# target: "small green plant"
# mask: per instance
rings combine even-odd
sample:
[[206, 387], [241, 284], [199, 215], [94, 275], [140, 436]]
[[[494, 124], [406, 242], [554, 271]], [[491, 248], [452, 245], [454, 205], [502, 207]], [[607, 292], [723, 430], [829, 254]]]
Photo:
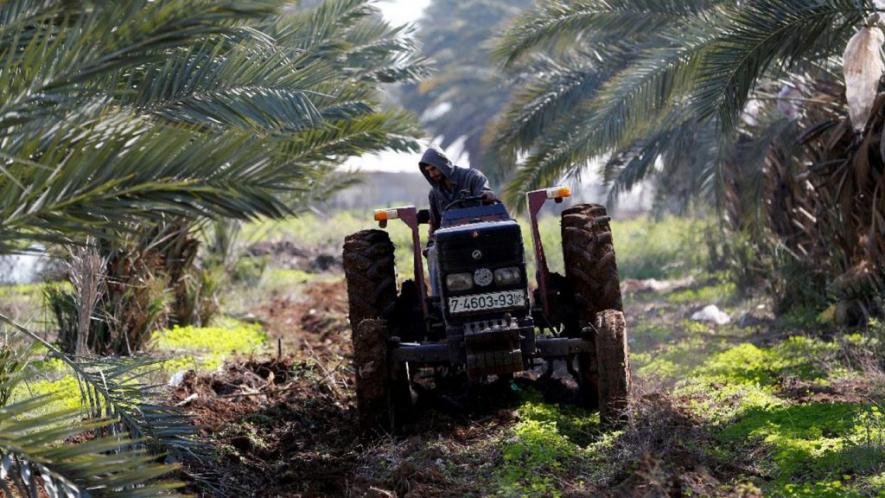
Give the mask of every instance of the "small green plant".
[[511, 428], [510, 435], [504, 442], [502, 452], [503, 464], [496, 473], [499, 490], [498, 494], [504, 496], [560, 496], [561, 485], [558, 479], [569, 471], [583, 466], [591, 453], [585, 449], [596, 440], [600, 434], [598, 414], [592, 414], [576, 407], [554, 405], [542, 402], [539, 393], [532, 391], [523, 394], [524, 400], [517, 412], [521, 420]]
[[188, 326], [184, 327], [175, 327], [157, 332], [152, 345], [159, 351], [165, 353], [174, 353], [173, 357], [163, 362], [163, 369], [168, 372], [191, 369], [208, 371], [218, 369], [230, 355], [258, 353], [267, 341], [267, 335], [259, 325], [240, 322], [235, 322], [221, 326], [203, 327]]
[[881, 442], [884, 436], [881, 425], [871, 429], [863, 419], [872, 414], [871, 407], [852, 403], [810, 403], [798, 405], [751, 409], [721, 432], [718, 437], [721, 441], [734, 444], [754, 439], [772, 448], [770, 471], [773, 479], [769, 486], [774, 495], [795, 496], [847, 496], [853, 493], [844, 488], [843, 475], [867, 474], [876, 469], [885, 459], [885, 450], [882, 446], [864, 444], [870, 437]]

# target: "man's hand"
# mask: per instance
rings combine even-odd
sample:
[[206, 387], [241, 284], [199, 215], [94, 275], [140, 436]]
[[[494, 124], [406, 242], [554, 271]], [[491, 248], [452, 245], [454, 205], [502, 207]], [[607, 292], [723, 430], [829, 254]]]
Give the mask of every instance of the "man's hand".
[[492, 203], [498, 201], [498, 199], [494, 193], [494, 192], [490, 191], [487, 191], [483, 192], [482, 197], [483, 202], [488, 203]]

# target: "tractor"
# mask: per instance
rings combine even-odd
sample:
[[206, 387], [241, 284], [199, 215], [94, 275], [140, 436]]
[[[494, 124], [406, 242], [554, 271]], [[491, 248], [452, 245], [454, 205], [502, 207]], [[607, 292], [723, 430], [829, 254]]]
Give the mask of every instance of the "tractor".
[[397, 290], [394, 247], [386, 230], [376, 229], [363, 230], [345, 237], [343, 259], [348, 295], [359, 415], [362, 427], [396, 429], [409, 417], [414, 397], [412, 382], [418, 372], [432, 371], [436, 375], [458, 375], [473, 383], [493, 378], [506, 379], [518, 372], [543, 367], [542, 378], [553, 376], [555, 364], [563, 366], [576, 379], [578, 404], [599, 409], [603, 423], [616, 424], [626, 419], [630, 381], [626, 332], [616, 261], [606, 208], [596, 204], [579, 204], [561, 211], [561, 228], [565, 275], [549, 271], [538, 226], [538, 214], [547, 200], [560, 203], [572, 194], [567, 187], [554, 187], [526, 193], [536, 267], [536, 286], [530, 287], [521, 228], [500, 202], [486, 203], [479, 197], [463, 197], [445, 209], [438, 229], [433, 233], [430, 265], [435, 265], [438, 282], [432, 282], [433, 294], [426, 288], [420, 225], [429, 223], [429, 211], [412, 206], [375, 210], [374, 217], [382, 229], [392, 220], [402, 220], [411, 230], [415, 280], [405, 280]]

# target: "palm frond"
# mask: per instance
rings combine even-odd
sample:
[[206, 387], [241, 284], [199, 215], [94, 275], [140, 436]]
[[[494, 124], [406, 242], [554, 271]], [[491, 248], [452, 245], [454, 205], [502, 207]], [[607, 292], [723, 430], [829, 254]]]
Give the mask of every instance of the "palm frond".
[[110, 427], [115, 422], [110, 419], [81, 420], [78, 410], [42, 413], [45, 405], [52, 398], [43, 396], [0, 407], [0, 488], [6, 496], [24, 496], [35, 498], [42, 496], [41, 489], [51, 496], [141, 496], [176, 495], [171, 491], [180, 487], [180, 483], [156, 480], [173, 471], [176, 467], [154, 463], [154, 457], [133, 446], [133, 440], [116, 436], [89, 438], [77, 443], [68, 442], [75, 438]]
[[526, 88], [517, 91], [499, 117], [496, 124], [496, 131], [493, 144], [494, 149], [502, 153], [512, 150], [525, 150], [530, 148], [535, 139], [544, 133], [546, 128], [564, 113], [574, 108], [577, 104], [592, 98], [607, 75], [589, 63], [574, 59], [561, 61], [545, 58], [532, 65], [531, 72], [540, 75], [537, 79], [530, 81]]
[[0, 320], [49, 350], [51, 355], [65, 363], [75, 375], [80, 387], [84, 409], [90, 418], [112, 417], [116, 422], [104, 423], [102, 427], [114, 434], [124, 432], [138, 445], [144, 444], [154, 453], [170, 453], [179, 458], [202, 458], [210, 451], [205, 445], [195, 440], [196, 428], [188, 417], [175, 408], [158, 404], [154, 401], [160, 396], [158, 386], [147, 384], [146, 379], [152, 374], [160, 360], [148, 357], [76, 358], [68, 355], [43, 339], [36, 333], [0, 314]]
[[698, 74], [698, 86], [694, 96], [696, 109], [704, 116], [718, 115], [724, 127], [730, 129], [734, 127], [751, 91], [763, 75], [774, 66], [788, 66], [802, 59], [822, 59], [834, 53], [841, 53], [844, 43], [864, 16], [874, 10], [866, 0], [824, 0], [817, 2], [798, 0], [756, 0], [734, 4], [725, 10], [721, 21], [717, 24], [722, 33], [711, 43]]
[[686, 92], [703, 45], [703, 38], [698, 36], [696, 45], [657, 49], [633, 63], [606, 81], [597, 91], [593, 99], [571, 109], [570, 114], [561, 118], [531, 146], [529, 155], [508, 187], [508, 191], [514, 193], [539, 187], [555, 181], [567, 173], [576, 173], [583, 165], [610, 152], [629, 145], [648, 130], [669, 110], [673, 97]]
[[638, 34], [654, 33], [665, 26], [704, 9], [716, 2], [701, 0], [684, 1], [680, 0], [585, 0], [567, 1], [556, 0], [545, 2], [537, 9], [522, 15], [504, 34], [492, 56], [507, 65], [511, 65], [527, 53], [540, 48], [548, 48], [554, 42], [566, 39], [571, 42], [580, 37], [599, 37], [603, 32], [607, 40], [630, 38]]
[[[423, 71], [416, 50], [403, 31], [372, 18], [378, 13], [368, 0], [330, 0], [314, 10], [293, 17], [291, 24], [280, 20], [277, 32], [265, 33], [277, 21], [269, 17], [282, 2], [266, 0], [241, 2], [124, 0], [86, 8], [75, 2], [45, 4], [36, 0], [3, 6], [10, 25], [0, 26], [0, 58], [9, 70], [0, 70], [0, 192], [4, 197], [0, 204], [0, 252], [23, 239], [63, 242], [75, 234], [98, 235], [124, 229], [137, 219], [156, 221], [166, 216], [247, 218], [257, 216], [280, 216], [290, 211], [280, 197], [304, 178], [334, 169], [284, 157], [290, 143], [357, 119], [353, 129], [339, 134], [342, 138], [361, 128], [364, 137], [341, 141], [332, 152], [339, 158], [372, 149], [413, 147], [417, 129], [384, 122], [374, 81], [414, 77]], [[300, 156], [329, 158], [327, 150]], [[383, 129], [394, 133], [385, 144]]]

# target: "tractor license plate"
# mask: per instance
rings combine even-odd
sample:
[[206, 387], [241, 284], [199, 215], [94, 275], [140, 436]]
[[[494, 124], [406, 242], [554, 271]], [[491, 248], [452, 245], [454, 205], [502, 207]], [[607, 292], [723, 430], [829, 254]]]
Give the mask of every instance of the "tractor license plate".
[[514, 307], [524, 307], [526, 303], [525, 291], [520, 290], [507, 291], [452, 297], [448, 299], [449, 309], [450, 313], [454, 314]]

